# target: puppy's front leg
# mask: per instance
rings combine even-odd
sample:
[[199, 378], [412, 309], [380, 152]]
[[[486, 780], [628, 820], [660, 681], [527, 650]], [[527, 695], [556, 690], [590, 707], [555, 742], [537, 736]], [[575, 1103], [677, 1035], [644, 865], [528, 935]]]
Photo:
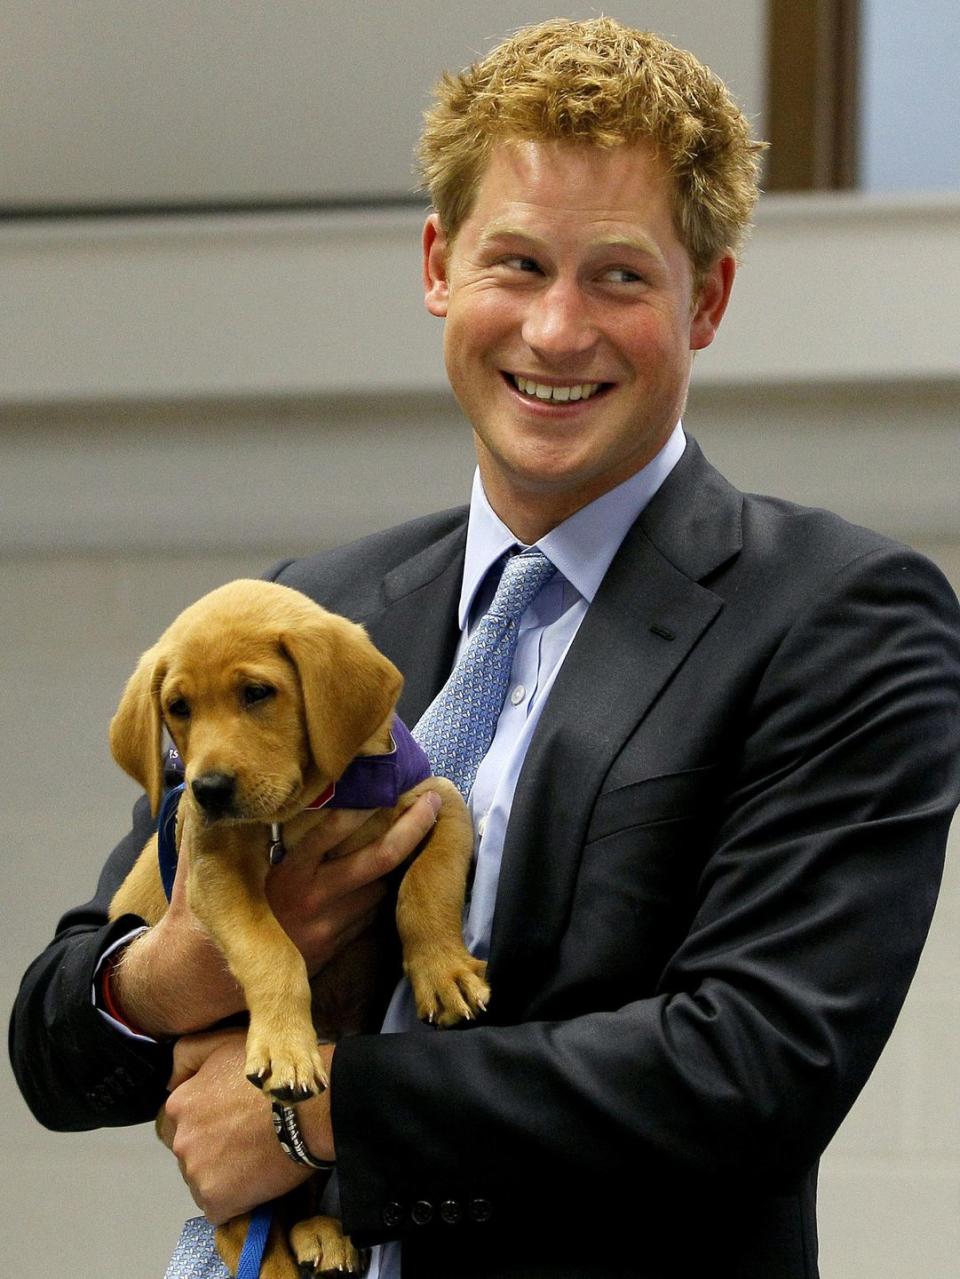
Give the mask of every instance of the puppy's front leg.
[[246, 1048], [245, 1072], [251, 1081], [282, 1101], [298, 1101], [326, 1088], [327, 1079], [311, 1018], [311, 998], [307, 968], [301, 955], [272, 913], [264, 889], [268, 865], [264, 827], [205, 825], [203, 818], [187, 813], [182, 834], [189, 847], [188, 904], [222, 949], [233, 975], [243, 989], [250, 1017]]
[[469, 813], [459, 792], [448, 780], [434, 777], [418, 785], [403, 798], [410, 801], [425, 790], [438, 791], [443, 802], [435, 827], [405, 873], [399, 889], [397, 905], [397, 922], [403, 948], [404, 968], [413, 989], [419, 1018], [445, 1027], [472, 1018], [485, 1009], [490, 992], [485, 980], [486, 964], [469, 954], [463, 941], [462, 918], [467, 876], [473, 849], [473, 832]]

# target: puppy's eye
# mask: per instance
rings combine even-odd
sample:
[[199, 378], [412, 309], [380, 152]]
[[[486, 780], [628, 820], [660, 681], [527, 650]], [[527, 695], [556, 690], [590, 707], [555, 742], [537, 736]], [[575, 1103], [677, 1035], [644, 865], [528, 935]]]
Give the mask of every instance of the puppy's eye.
[[173, 718], [178, 719], [189, 719], [190, 709], [188, 702], [183, 698], [176, 698], [168, 703], [166, 709], [167, 714]]
[[275, 695], [275, 689], [270, 686], [262, 684], [251, 684], [245, 686], [242, 693], [244, 703], [249, 706], [265, 701]]

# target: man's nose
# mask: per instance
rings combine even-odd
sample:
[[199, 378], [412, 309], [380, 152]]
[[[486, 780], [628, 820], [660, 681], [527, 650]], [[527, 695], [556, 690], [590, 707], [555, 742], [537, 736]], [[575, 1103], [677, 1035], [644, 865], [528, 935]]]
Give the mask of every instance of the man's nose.
[[589, 303], [576, 282], [557, 279], [551, 282], [531, 298], [522, 329], [522, 338], [531, 349], [554, 361], [582, 356], [590, 352], [597, 342], [598, 334]]

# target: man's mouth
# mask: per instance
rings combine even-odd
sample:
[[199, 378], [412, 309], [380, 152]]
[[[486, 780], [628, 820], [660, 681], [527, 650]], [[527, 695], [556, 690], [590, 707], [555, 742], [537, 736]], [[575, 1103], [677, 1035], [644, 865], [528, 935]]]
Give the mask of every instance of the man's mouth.
[[506, 374], [508, 380], [523, 396], [543, 402], [564, 403], [587, 400], [611, 384], [608, 383], [590, 382], [555, 385], [545, 384], [516, 374]]

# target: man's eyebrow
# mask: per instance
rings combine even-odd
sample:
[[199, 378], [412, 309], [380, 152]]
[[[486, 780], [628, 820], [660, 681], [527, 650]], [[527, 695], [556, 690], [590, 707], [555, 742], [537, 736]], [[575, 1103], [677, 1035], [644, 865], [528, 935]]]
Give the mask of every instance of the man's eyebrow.
[[638, 236], [628, 235], [611, 235], [607, 237], [602, 237], [596, 241], [594, 247], [601, 250], [621, 250], [638, 253], [643, 256], [653, 258], [659, 262], [664, 262], [664, 256], [661, 250], [652, 238], [642, 235]]
[[482, 247], [497, 241], [509, 239], [518, 239], [523, 240], [533, 245], [546, 245], [547, 241], [520, 226], [510, 223], [495, 223], [485, 228], [479, 238], [479, 242]]
[[[642, 235], [612, 234], [608, 236], [601, 236], [590, 244], [590, 251], [598, 251], [621, 250], [636, 253], [662, 263], [664, 259], [663, 253], [652, 238]], [[488, 226], [479, 237], [480, 248], [484, 248], [503, 240], [516, 240], [525, 242], [533, 247], [549, 247], [549, 240], [520, 225], [505, 222]]]

